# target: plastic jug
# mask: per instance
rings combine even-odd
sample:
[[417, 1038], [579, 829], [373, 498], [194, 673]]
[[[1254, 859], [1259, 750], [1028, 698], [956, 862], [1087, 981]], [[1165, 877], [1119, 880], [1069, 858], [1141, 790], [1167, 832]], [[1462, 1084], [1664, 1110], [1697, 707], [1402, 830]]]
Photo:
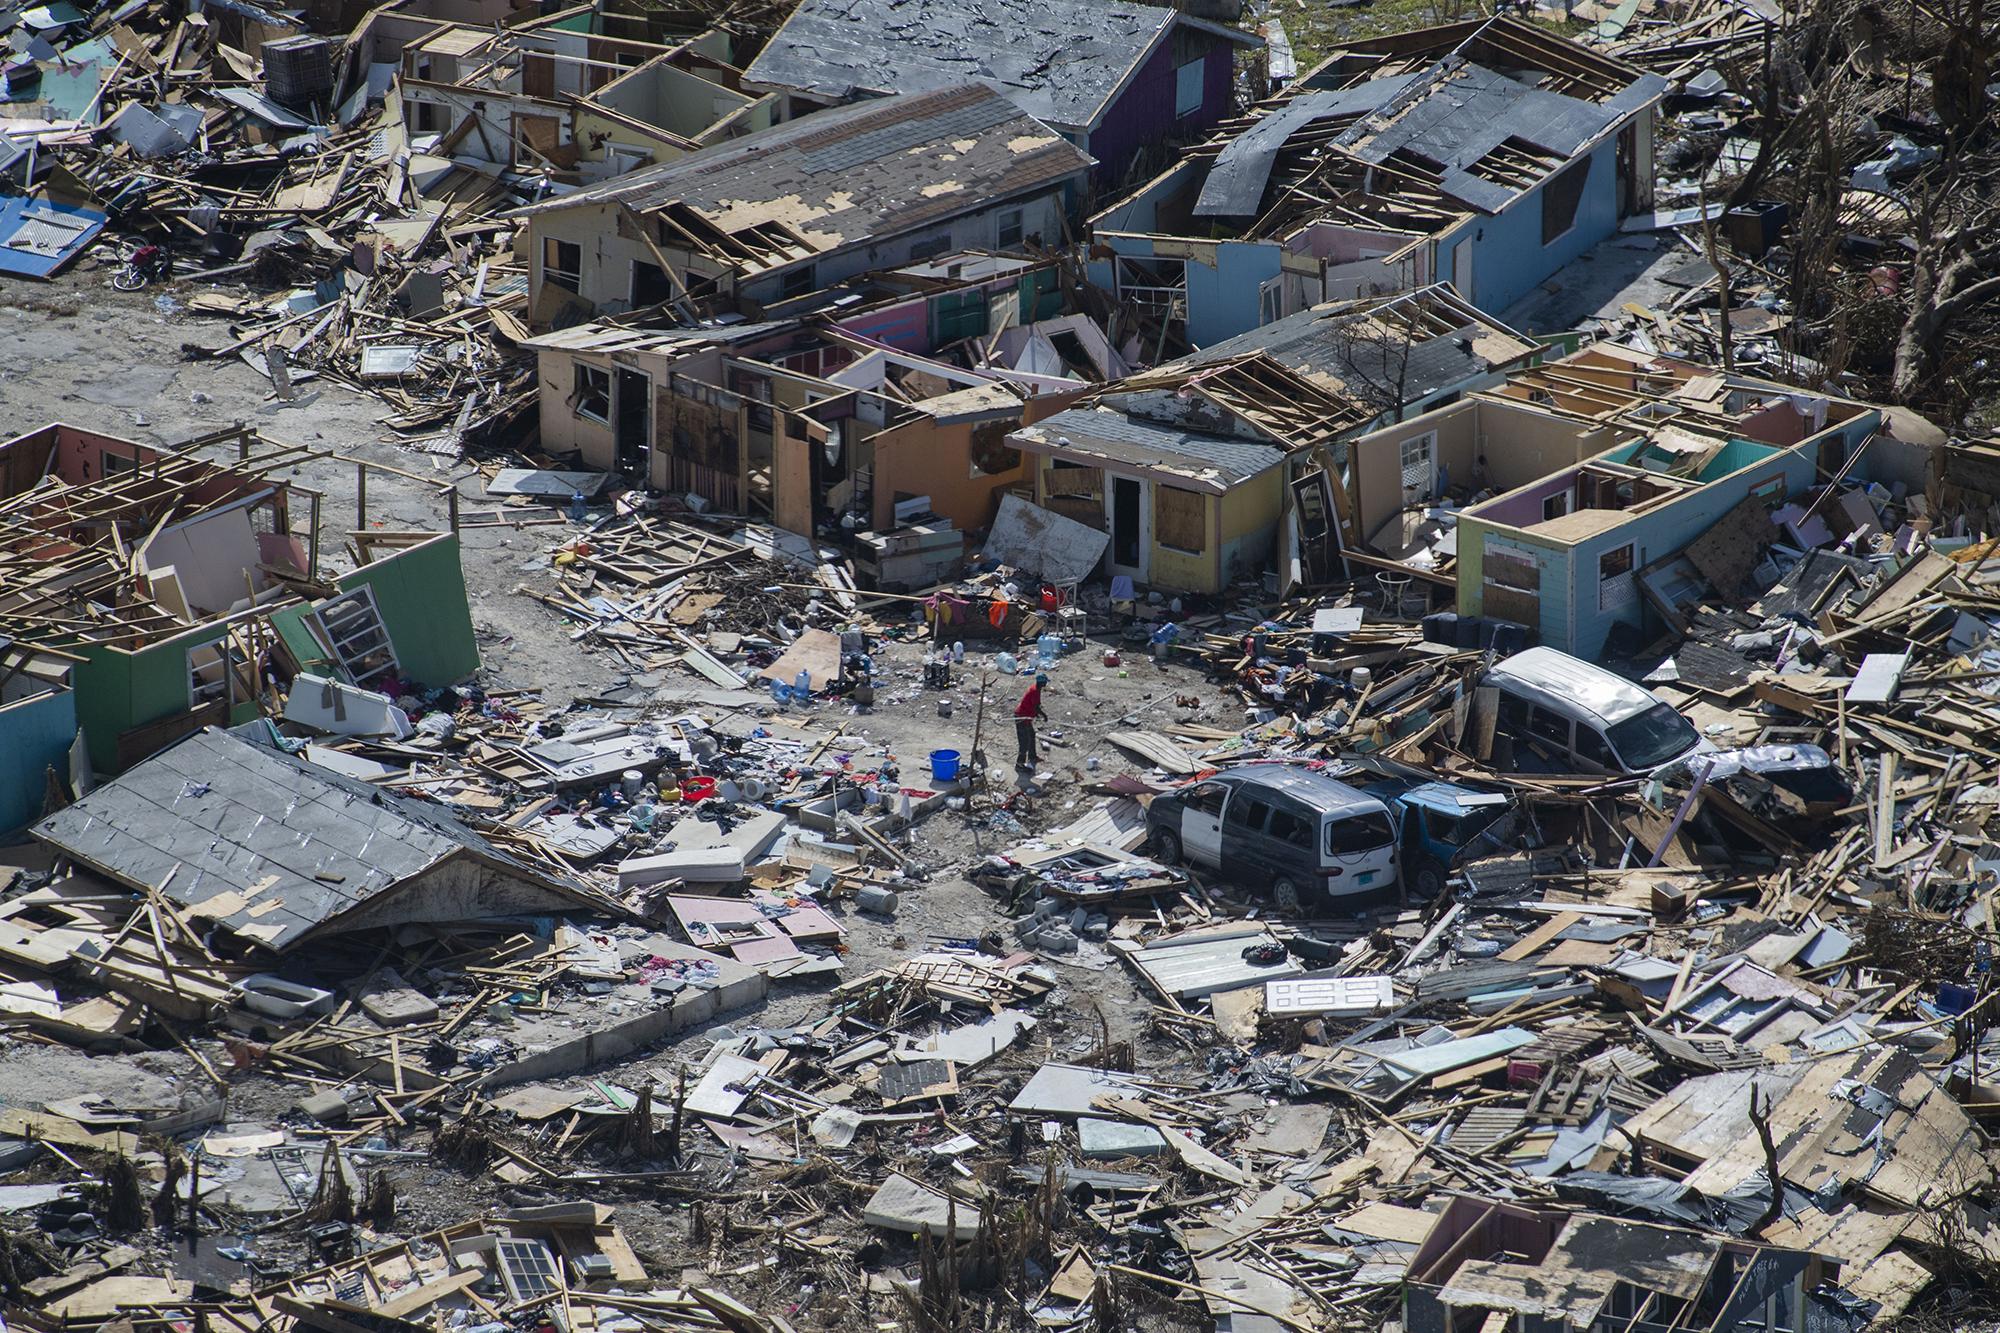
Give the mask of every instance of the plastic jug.
[[1010, 653], [1003, 651], [997, 655], [996, 664], [998, 671], [1004, 675], [1012, 676], [1018, 671], [1018, 664], [1014, 656]]

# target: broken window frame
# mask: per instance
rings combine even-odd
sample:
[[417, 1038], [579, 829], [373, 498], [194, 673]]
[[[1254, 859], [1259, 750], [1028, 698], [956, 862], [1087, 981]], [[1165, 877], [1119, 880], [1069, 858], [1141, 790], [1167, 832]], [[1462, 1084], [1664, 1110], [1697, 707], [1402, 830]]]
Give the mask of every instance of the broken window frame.
[[[609, 370], [583, 361], [573, 362], [574, 370], [573, 385], [569, 400], [574, 416], [607, 426], [611, 422], [612, 392], [612, 377]], [[592, 377], [599, 383], [592, 383]]]
[[952, 247], [952, 238], [949, 232], [937, 236], [911, 242], [908, 252], [909, 263], [927, 262], [949, 252]]
[[999, 210], [996, 217], [995, 248], [1003, 251], [1021, 248], [1025, 234], [1025, 206]]
[[566, 1288], [555, 1256], [547, 1246], [538, 1240], [513, 1237], [500, 1237], [496, 1249], [495, 1262], [506, 1288], [516, 1304], [525, 1304], [562, 1291]]
[[[306, 621], [330, 661], [338, 665], [354, 685], [367, 689], [377, 677], [392, 676], [400, 672], [400, 661], [380, 611], [372, 585], [365, 583], [315, 604]], [[337, 637], [327, 617], [344, 606], [352, 606], [363, 609], [379, 639], [378, 643], [359, 653], [347, 651], [355, 636], [343, 640]]]
[[1584, 156], [1564, 167], [1548, 178], [1542, 186], [1542, 243], [1546, 247], [1568, 236], [1576, 227], [1583, 197], [1589, 181], [1591, 157]]
[[790, 300], [810, 295], [817, 289], [816, 264], [807, 263], [788, 270], [781, 276], [779, 284], [779, 300]]
[[565, 241], [555, 237], [543, 237], [542, 276], [544, 282], [580, 294], [582, 253], [580, 243]]
[[1187, 264], [1184, 259], [1169, 257], [1140, 257], [1119, 255], [1114, 266], [1114, 283], [1118, 299], [1146, 312], [1165, 318], [1181, 318], [1185, 316], [1187, 293]]
[[[234, 693], [231, 681], [231, 671], [247, 671], [249, 664], [231, 635], [190, 646], [186, 651], [189, 686], [189, 709], [197, 709], [219, 702], [229, 705], [234, 704]], [[216, 679], [211, 682], [203, 679], [203, 673], [209, 670], [216, 671]], [[211, 660], [197, 662], [198, 653]]]

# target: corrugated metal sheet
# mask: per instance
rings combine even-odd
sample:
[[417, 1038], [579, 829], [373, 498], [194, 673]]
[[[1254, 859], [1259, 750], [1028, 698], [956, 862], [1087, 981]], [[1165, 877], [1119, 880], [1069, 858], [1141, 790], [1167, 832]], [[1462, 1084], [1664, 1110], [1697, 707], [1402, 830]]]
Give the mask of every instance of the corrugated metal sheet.
[[1276, 936], [1261, 928], [1190, 941], [1159, 943], [1131, 954], [1131, 961], [1160, 992], [1182, 1000], [1193, 999], [1301, 973], [1301, 965], [1287, 953], [1276, 963], [1255, 963], [1244, 959], [1245, 950], [1261, 945], [1278, 943]]

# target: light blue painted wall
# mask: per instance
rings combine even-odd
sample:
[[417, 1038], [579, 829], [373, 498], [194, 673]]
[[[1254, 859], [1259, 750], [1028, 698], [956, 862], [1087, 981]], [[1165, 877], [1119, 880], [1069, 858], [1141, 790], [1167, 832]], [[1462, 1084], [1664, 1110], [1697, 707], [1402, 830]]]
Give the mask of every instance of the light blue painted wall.
[[46, 790], [45, 771], [52, 766], [66, 778], [69, 770], [68, 754], [77, 733], [74, 691], [65, 689], [0, 708], [0, 834], [11, 833], [40, 817]]
[[[1214, 241], [1215, 262], [1211, 265], [1192, 258], [1186, 261], [1189, 340], [1198, 350], [1258, 327], [1260, 285], [1280, 273], [1282, 252], [1276, 244], [1262, 242]], [[1156, 250], [1151, 237], [1101, 237], [1101, 244], [1119, 255], [1142, 259], [1152, 257]], [[1091, 260], [1086, 269], [1090, 281], [1104, 290], [1115, 291], [1115, 267], [1112, 258]]]
[[1228, 241], [1216, 243], [1216, 266], [1188, 262], [1188, 338], [1199, 349], [1249, 331], [1259, 326], [1260, 286], [1281, 272], [1281, 250], [1275, 243]]
[[1616, 132], [1588, 153], [1589, 173], [1571, 230], [1548, 246], [1542, 244], [1543, 195], [1547, 181], [1495, 216], [1475, 218], [1438, 238], [1436, 253], [1440, 275], [1457, 283], [1453, 247], [1468, 234], [1474, 237], [1473, 270], [1473, 301], [1481, 310], [1499, 314], [1617, 229]]
[[1645, 609], [1644, 597], [1635, 590], [1626, 606], [1601, 611], [1597, 573], [1601, 556], [1629, 542], [1635, 546], [1635, 569], [1681, 550], [1721, 519], [1755, 489], [1782, 475], [1787, 496], [1798, 494], [1814, 482], [1816, 448], [1804, 447], [1777, 453], [1755, 467], [1705, 486], [1650, 513], [1635, 517], [1612, 532], [1593, 537], [1572, 548], [1570, 562], [1572, 593], [1576, 611], [1573, 641], [1569, 644], [1544, 639], [1579, 656], [1597, 656], [1616, 623], [1642, 625]]

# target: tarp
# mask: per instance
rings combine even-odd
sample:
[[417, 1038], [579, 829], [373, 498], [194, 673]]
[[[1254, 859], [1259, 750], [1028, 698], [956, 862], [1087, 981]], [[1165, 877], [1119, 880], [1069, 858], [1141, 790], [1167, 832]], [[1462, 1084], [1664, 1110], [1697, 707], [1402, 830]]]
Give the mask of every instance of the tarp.
[[1109, 534], [1030, 503], [1015, 495], [1004, 496], [983, 552], [987, 557], [1058, 585], [1079, 582], [1096, 567], [1109, 543]]
[[102, 231], [108, 217], [102, 212], [30, 197], [0, 197], [0, 273], [46, 279], [81, 252]]

